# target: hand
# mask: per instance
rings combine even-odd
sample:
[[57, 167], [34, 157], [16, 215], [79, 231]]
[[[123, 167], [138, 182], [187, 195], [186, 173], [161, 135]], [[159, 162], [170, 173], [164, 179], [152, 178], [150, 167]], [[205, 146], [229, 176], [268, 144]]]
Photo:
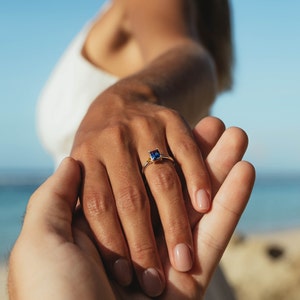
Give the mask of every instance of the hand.
[[[161, 163], [151, 164], [146, 168], [143, 176], [141, 169], [148, 157], [148, 150], [159, 148], [160, 152], [174, 157], [183, 174], [194, 210], [204, 213], [209, 210], [211, 189], [208, 173], [199, 148], [190, 129], [176, 112], [159, 105], [140, 100], [137, 96], [126, 89], [126, 96], [121, 87], [117, 86], [110, 89], [102, 94], [93, 102], [76, 135], [72, 152], [72, 157], [81, 162], [84, 172], [84, 181], [82, 193], [82, 204], [85, 215], [92, 230], [103, 260], [107, 269], [121, 285], [127, 286], [132, 280], [131, 260], [134, 264], [136, 273], [142, 287], [149, 268], [159, 276], [164, 284], [164, 274], [155, 240], [151, 218], [151, 212], [147, 189], [148, 188], [155, 201], [164, 230], [169, 256], [173, 267], [180, 271], [189, 271], [193, 264], [193, 240], [185, 205], [180, 179], [172, 162], [165, 160]], [[184, 260], [177, 258], [184, 255]], [[132, 89], [141, 93], [138, 88]], [[126, 270], [127, 276], [123, 276]]]
[[[203, 154], [206, 158], [206, 163], [212, 180], [213, 194], [212, 209], [199, 220], [199, 215], [195, 216], [189, 209], [189, 217], [194, 224], [193, 229], [193, 234], [195, 249], [195, 263], [191, 271], [185, 273], [179, 272], [173, 268], [168, 259], [166, 246], [163, 238], [163, 234], [157, 236], [159, 247], [159, 251], [166, 276], [166, 288], [163, 294], [158, 298], [165, 299], [202, 299], [214, 271], [219, 262], [246, 205], [250, 196], [254, 182], [255, 176], [255, 172], [253, 166], [247, 162], [240, 161], [247, 147], [247, 137], [243, 131], [237, 128], [230, 128], [225, 131], [223, 123], [216, 119], [208, 117], [202, 120], [196, 127], [194, 131], [197, 141], [203, 150]], [[117, 285], [113, 285], [114, 289], [118, 291], [119, 299], [150, 299], [137, 289], [126, 289]], [[154, 294], [154, 291], [157, 287], [154, 281], [152, 286], [153, 290], [147, 291], [147, 294]]]
[[72, 299], [99, 299], [100, 295], [107, 299], [111, 299], [113, 294], [108, 281], [103, 271], [101, 260], [95, 247], [89, 238], [71, 226], [73, 213], [77, 200], [80, 183], [80, 168], [75, 160], [68, 158], [63, 161], [56, 173], [45, 182], [32, 196], [28, 205], [21, 233], [12, 251], [9, 262], [9, 271], [8, 282], [10, 299], [26, 299], [30, 300], [51, 299], [61, 300]]
[[[21, 233], [11, 254], [9, 268], [9, 291], [11, 299], [74, 299], [78, 298], [87, 299], [98, 299], [100, 296], [105, 299], [113, 299], [117, 295], [131, 299], [140, 298], [147, 297], [137, 289], [123, 288], [111, 281], [106, 274], [96, 249], [90, 237], [88, 228], [83, 226], [78, 214], [75, 219], [71, 228], [72, 214], [77, 201], [77, 192], [79, 187], [80, 171], [75, 161], [71, 159], [66, 159], [54, 175], [43, 185], [35, 193], [30, 200]], [[246, 136], [240, 129], [229, 129], [222, 134], [224, 127], [221, 122], [213, 118], [205, 118], [196, 128], [195, 133], [200, 144], [208, 155], [206, 161], [213, 179], [214, 192], [218, 191], [215, 197], [211, 211], [202, 218], [194, 227], [193, 234], [196, 250], [195, 264], [192, 270], [187, 273], [178, 272], [170, 265], [164, 241], [159, 236], [159, 249], [167, 279], [167, 288], [162, 297], [168, 299], [177, 299], [186, 297], [195, 298], [199, 295], [203, 295], [212, 273], [218, 262], [225, 248], [237, 222], [248, 200], [254, 180], [254, 170], [252, 166], [245, 162], [236, 163], [243, 155], [246, 145]], [[154, 294], [150, 289], [147, 294]]]

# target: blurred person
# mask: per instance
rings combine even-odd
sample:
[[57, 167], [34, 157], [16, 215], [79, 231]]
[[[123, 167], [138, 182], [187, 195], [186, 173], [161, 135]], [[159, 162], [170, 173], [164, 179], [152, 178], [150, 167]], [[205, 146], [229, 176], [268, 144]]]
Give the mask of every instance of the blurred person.
[[[210, 176], [203, 159], [203, 149], [199, 148], [191, 129], [196, 122], [208, 114], [216, 95], [231, 87], [232, 48], [229, 3], [225, 0], [169, 0], [163, 1], [129, 0], [115, 0], [106, 3], [97, 17], [85, 26], [68, 48], [53, 72], [41, 95], [38, 112], [40, 136], [45, 146], [52, 155], [57, 165], [63, 157], [70, 155], [82, 165], [83, 183], [80, 195], [83, 210], [108, 273], [122, 286], [129, 286], [135, 273], [141, 286], [146, 290], [153, 281], [160, 282], [162, 293], [166, 277], [155, 239], [155, 231], [162, 226], [171, 264], [177, 271], [184, 272], [191, 270], [194, 264], [195, 248], [187, 207], [191, 203], [199, 218], [211, 209], [212, 189]], [[185, 196], [182, 191], [186, 186], [188, 192]]]

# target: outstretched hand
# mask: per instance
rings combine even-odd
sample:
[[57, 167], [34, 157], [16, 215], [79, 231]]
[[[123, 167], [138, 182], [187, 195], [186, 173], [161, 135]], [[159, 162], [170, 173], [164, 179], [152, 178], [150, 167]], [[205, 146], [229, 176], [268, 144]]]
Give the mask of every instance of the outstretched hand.
[[[119, 83], [103, 93], [92, 103], [75, 136], [71, 156], [81, 163], [83, 174], [83, 186], [81, 196], [83, 212], [93, 232], [94, 238], [108, 273], [123, 286], [130, 285], [134, 271], [141, 285], [150, 272], [159, 276], [163, 286], [165, 279], [151, 220], [151, 204], [155, 203], [163, 229], [170, 260], [174, 268], [181, 272], [189, 271], [193, 264], [193, 240], [188, 217], [185, 208], [185, 201], [182, 191], [182, 184], [172, 158], [173, 157], [179, 167], [186, 185], [190, 201], [196, 211], [203, 214], [209, 210], [211, 203], [211, 187], [208, 173], [200, 149], [195, 141], [191, 129], [177, 112], [169, 108], [139, 99], [146, 91], [141, 91], [139, 86], [130, 89]], [[149, 150], [162, 160], [149, 161]], [[185, 260], [180, 260], [177, 256], [184, 256]], [[139, 264], [137, 269], [132, 262]], [[151, 193], [152, 200], [148, 199]]]
[[[247, 162], [241, 160], [247, 148], [247, 136], [240, 128], [230, 128], [226, 130], [223, 123], [217, 119], [209, 117], [202, 120], [195, 128], [194, 133], [199, 144], [206, 158], [206, 162], [212, 181], [213, 201], [211, 210], [200, 218], [198, 214], [190, 206], [188, 210], [192, 229], [195, 248], [195, 260], [193, 268], [188, 272], [178, 272], [171, 264], [168, 258], [166, 246], [164, 240], [163, 234], [157, 236], [160, 254], [166, 278], [166, 288], [160, 299], [201, 299], [204, 295], [214, 271], [217, 266], [247, 203], [251, 193], [255, 177], [255, 172], [253, 166]], [[117, 285], [113, 285], [118, 292], [122, 299], [149, 299], [139, 291], [131, 288], [127, 289], [121, 288]], [[154, 290], [158, 288], [153, 280], [152, 290], [146, 292], [149, 294], [154, 294]]]
[[[147, 298], [136, 284], [126, 288], [120, 286], [108, 277], [101, 260], [87, 224], [81, 214], [77, 213], [72, 219], [77, 200], [80, 183], [80, 168], [74, 159], [67, 158], [62, 164], [56, 173], [34, 193], [29, 203], [22, 231], [10, 256], [9, 285], [9, 291], [11, 299], [97, 299], [101, 298], [108, 299], [120, 298], [124, 299]], [[247, 144], [247, 137], [241, 129], [233, 128], [224, 131], [224, 125], [219, 120], [212, 118], [206, 118], [199, 123], [194, 132], [196, 139], [203, 150], [206, 157], [206, 164], [212, 180], [213, 202], [211, 210], [199, 220], [199, 215], [193, 216], [190, 209], [190, 218], [193, 225], [192, 231], [195, 249], [194, 265], [191, 271], [184, 273], [176, 271], [170, 263], [162, 234], [157, 236], [159, 251], [166, 278], [166, 289], [160, 298], [164, 299], [197, 298], [203, 296], [213, 272], [221, 257], [248, 200], [251, 192], [255, 176], [253, 167], [249, 163], [240, 161], [245, 151]], [[155, 295], [160, 288], [160, 283], [154, 275], [151, 279], [151, 269], [148, 280], [143, 288], [149, 295]]]

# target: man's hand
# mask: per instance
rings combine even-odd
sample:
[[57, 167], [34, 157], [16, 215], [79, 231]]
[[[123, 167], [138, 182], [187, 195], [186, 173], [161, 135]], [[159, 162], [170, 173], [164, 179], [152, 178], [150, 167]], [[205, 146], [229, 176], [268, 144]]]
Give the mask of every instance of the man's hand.
[[10, 299], [49, 300], [85, 299], [89, 300], [102, 298], [109, 299], [114, 296], [102, 265], [101, 260], [95, 247], [87, 236], [72, 227], [72, 220], [80, 185], [80, 168], [77, 162], [71, 158], [67, 158], [62, 163], [54, 175], [49, 178], [32, 196], [28, 205], [22, 230], [10, 256], [8, 285]]

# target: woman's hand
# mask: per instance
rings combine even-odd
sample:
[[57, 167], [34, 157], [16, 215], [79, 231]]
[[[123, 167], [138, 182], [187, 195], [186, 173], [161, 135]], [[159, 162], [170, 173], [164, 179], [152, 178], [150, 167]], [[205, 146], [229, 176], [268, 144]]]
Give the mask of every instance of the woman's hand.
[[[117, 85], [102, 94], [93, 102], [76, 135], [72, 152], [72, 157], [81, 162], [84, 174], [84, 180], [82, 192], [82, 204], [85, 215], [92, 230], [102, 257], [108, 270], [122, 286], [129, 285], [132, 279], [131, 260], [140, 284], [146, 291], [150, 277], [160, 282], [162, 292], [164, 285], [164, 274], [153, 231], [151, 216], [151, 207], [153, 203], [149, 199], [149, 195], [154, 199], [163, 228], [171, 264], [176, 270], [185, 272], [190, 270], [193, 265], [194, 248], [192, 235], [183, 194], [181, 180], [177, 174], [176, 167], [182, 172], [193, 208], [197, 213], [205, 213], [210, 209], [211, 187], [208, 173], [199, 148], [190, 129], [176, 112], [165, 107], [141, 99], [141, 95], [151, 100], [152, 94], [135, 86], [124, 91], [122, 85]], [[173, 157], [175, 162], [165, 159], [155, 163], [150, 162], [143, 172], [143, 166], [149, 157], [148, 151], [158, 148], [162, 155]]]
[[[11, 254], [9, 265], [9, 293], [11, 299], [78, 299], [99, 299], [100, 295], [103, 299], [142, 299], [147, 297], [136, 285], [126, 288], [121, 287], [107, 275], [103, 266], [87, 224], [84, 218], [79, 212], [72, 218], [77, 199], [80, 181], [80, 169], [77, 163], [71, 159], [66, 159], [52, 177], [36, 191], [29, 202], [22, 230]], [[169, 261], [165, 242], [162, 233], [158, 234], [157, 239], [159, 247], [159, 252], [166, 277], [166, 289], [160, 298], [165, 299], [176, 299], [185, 298], [198, 299], [204, 294], [212, 274], [220, 259], [249, 198], [254, 180], [254, 169], [248, 162], [239, 162], [244, 153], [247, 143], [247, 137], [241, 129], [233, 128], [224, 131], [224, 125], [218, 120], [214, 118], [207, 118], [199, 123], [194, 132], [206, 158], [206, 162], [212, 181], [214, 199], [211, 210], [198, 221], [194, 219], [193, 236], [195, 247], [195, 263], [191, 271], [184, 273], [173, 268]], [[155, 294], [160, 287], [156, 285], [155, 279], [146, 291], [149, 296]]]
[[[177, 112], [187, 120], [194, 122], [208, 113], [210, 107], [216, 96], [217, 88], [216, 68], [212, 57], [197, 37], [194, 7], [190, 1], [164, 1], [159, 5], [152, 1], [129, 0], [131, 1], [114, 1], [106, 15], [109, 21], [94, 26], [85, 48], [85, 55], [98, 66], [121, 77], [119, 81], [101, 94], [92, 104], [81, 124], [75, 138], [71, 155], [82, 163], [84, 171], [84, 186], [82, 192], [82, 202], [84, 213], [93, 232], [106, 267], [121, 285], [127, 286], [132, 280], [132, 264], [141, 286], [146, 289], [145, 283], [149, 282], [148, 277], [154, 278], [161, 283], [162, 290], [165, 279], [155, 240], [151, 215], [151, 209], [156, 206], [165, 235], [168, 253], [173, 267], [182, 272], [190, 270], [193, 265], [194, 248], [192, 235], [182, 191], [182, 180], [187, 183], [188, 192], [194, 209], [199, 213], [204, 213], [209, 210], [211, 202], [211, 190], [209, 177], [199, 149], [191, 131]], [[158, 158], [165, 157], [157, 163], [150, 162], [145, 165], [149, 158], [149, 152], [157, 149]], [[100, 38], [105, 30], [111, 25], [111, 34], [104, 35], [110, 38]], [[177, 173], [184, 174], [181, 179]]]
[[[192, 229], [195, 248], [195, 262], [193, 268], [188, 272], [179, 272], [172, 267], [168, 259], [163, 234], [157, 236], [159, 247], [159, 251], [166, 276], [166, 289], [159, 299], [202, 299], [208, 286], [214, 271], [217, 266], [250, 197], [255, 178], [255, 171], [253, 167], [250, 163], [244, 161], [240, 161], [247, 147], [247, 137], [244, 131], [238, 128], [230, 128], [224, 131], [224, 127], [223, 123], [214, 118], [209, 117], [202, 120], [196, 127], [194, 131], [197, 140], [201, 148], [212, 180], [212, 194], [213, 198], [211, 210], [202, 216], [199, 221], [199, 214], [196, 221], [194, 214], [188, 214], [194, 225]], [[115, 285], [114, 286], [120, 296], [118, 299], [150, 299], [144, 295], [137, 289], [125, 289]]]

